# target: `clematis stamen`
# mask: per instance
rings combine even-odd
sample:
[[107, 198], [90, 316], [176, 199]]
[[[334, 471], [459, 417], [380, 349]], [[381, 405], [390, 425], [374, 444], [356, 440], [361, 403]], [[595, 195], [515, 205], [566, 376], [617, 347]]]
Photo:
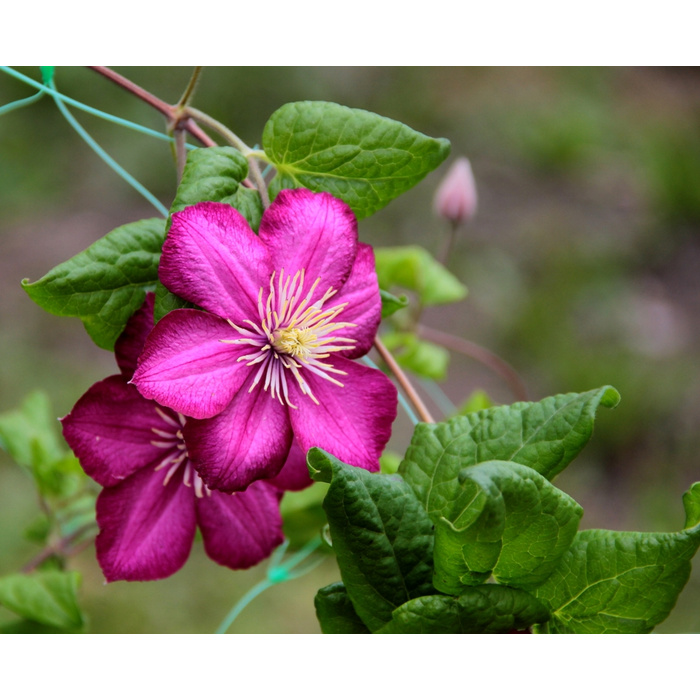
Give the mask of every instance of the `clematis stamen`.
[[155, 407], [155, 411], [162, 420], [167, 428], [158, 428], [152, 427], [151, 431], [164, 440], [150, 441], [153, 446], [167, 450], [167, 455], [155, 466], [154, 471], [159, 471], [167, 469], [163, 482], [163, 486], [167, 485], [178, 471], [182, 469], [182, 480], [184, 486], [189, 487], [195, 486], [195, 494], [200, 498], [206, 495], [211, 495], [211, 491], [206, 487], [193, 467], [189, 457], [182, 430], [187, 419], [179, 412], [176, 418], [168, 414], [161, 407]]

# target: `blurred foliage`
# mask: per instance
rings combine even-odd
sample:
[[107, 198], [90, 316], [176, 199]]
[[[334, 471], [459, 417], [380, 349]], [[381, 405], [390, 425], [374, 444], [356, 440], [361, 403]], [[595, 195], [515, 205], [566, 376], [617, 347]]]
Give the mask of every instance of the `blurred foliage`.
[[[700, 474], [700, 214], [700, 73], [697, 69], [607, 68], [206, 68], [194, 104], [230, 127], [250, 145], [260, 144], [264, 122], [283, 103], [303, 99], [327, 100], [385, 115], [433, 137], [447, 137], [452, 143], [452, 157], [469, 156], [479, 190], [479, 213], [461, 232], [447, 266], [469, 289], [469, 298], [452, 305], [425, 310], [421, 322], [469, 339], [496, 352], [519, 371], [532, 398], [613, 383], [623, 396], [620, 406], [597, 423], [595, 436], [575, 467], [556, 483], [585, 507], [583, 527], [678, 530], [678, 498]], [[98, 160], [64, 121], [49, 98], [0, 117], [0, 354], [0, 412], [13, 411], [33, 388], [49, 391], [56, 415], [64, 415], [90, 384], [114, 372], [112, 356], [94, 347], [77, 320], [52, 317], [33, 305], [18, 285], [23, 276], [35, 280], [118, 225], [154, 215], [152, 208]], [[112, 584], [105, 589], [91, 548], [75, 560], [83, 578], [82, 595], [92, 631], [212, 631], [235, 601], [262, 577], [261, 570], [233, 574], [209, 562], [196, 542], [190, 562], [171, 580], [146, 584]], [[359, 226], [362, 240], [381, 246], [417, 245], [436, 255], [449, 231], [431, 212], [432, 194], [447, 165]], [[318, 631], [312, 606], [315, 590], [339, 577], [331, 558], [311, 574], [265, 593], [237, 620], [232, 632]], [[79, 120], [114, 158], [169, 206], [175, 190], [175, 170], [169, 145], [72, 110]], [[42, 534], [30, 483], [4, 455], [0, 457], [0, 576], [14, 572], [35, 554], [37, 545], [23, 539], [23, 532]], [[90, 105], [161, 131], [162, 116], [86, 68], [58, 68], [55, 77], [59, 90]], [[501, 380], [474, 360], [451, 353], [444, 390], [456, 407], [481, 390], [496, 404], [514, 400]], [[115, 69], [165, 100], [176, 102], [188, 80], [189, 67]], [[675, 610], [658, 632], [700, 632], [700, 572], [695, 571]], [[31, 95], [32, 89], [0, 74], [0, 105]], [[410, 423], [400, 414], [390, 449], [402, 454], [410, 435]], [[309, 529], [299, 533], [300, 541], [314, 530], [317, 504], [308, 503]], [[38, 79], [39, 68], [20, 69]]]

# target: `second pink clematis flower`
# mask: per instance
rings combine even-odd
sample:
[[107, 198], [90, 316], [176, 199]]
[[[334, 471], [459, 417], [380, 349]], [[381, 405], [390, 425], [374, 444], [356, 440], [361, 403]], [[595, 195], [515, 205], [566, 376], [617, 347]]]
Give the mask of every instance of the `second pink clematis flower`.
[[263, 216], [257, 236], [242, 216], [227, 204], [201, 203], [174, 214], [161, 259], [159, 275], [167, 289], [204, 309], [179, 309], [164, 316], [149, 337], [132, 381], [144, 396], [191, 418], [184, 429], [188, 450], [208, 487], [228, 492], [244, 490], [253, 480], [273, 478], [282, 468], [294, 439], [304, 453], [316, 445], [347, 463], [373, 471], [388, 440], [397, 405], [397, 390], [384, 374], [353, 361], [370, 351], [382, 315], [372, 247], [358, 242], [356, 217], [345, 203], [331, 195], [300, 190], [283, 190]]

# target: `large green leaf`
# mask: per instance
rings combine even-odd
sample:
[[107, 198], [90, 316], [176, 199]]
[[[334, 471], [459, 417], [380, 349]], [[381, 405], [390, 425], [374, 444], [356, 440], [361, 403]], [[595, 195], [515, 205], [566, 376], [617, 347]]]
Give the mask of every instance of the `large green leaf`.
[[700, 545], [700, 523], [691, 528], [675, 533], [646, 533], [591, 530], [579, 532], [569, 551], [564, 555], [550, 578], [532, 593], [552, 611], [551, 620], [538, 631], [553, 633], [647, 633], [667, 617], [689, 577], [691, 568], [690, 562]]
[[263, 146], [266, 156], [278, 171], [269, 186], [273, 197], [281, 190], [302, 187], [316, 192], [326, 191], [340, 198], [352, 208], [358, 219], [369, 216], [412, 187], [443, 162], [449, 153], [450, 147], [448, 140], [430, 138], [401, 123], [364, 110], [347, 108], [333, 103], [304, 101], [284, 105], [271, 116], [263, 131]]
[[460, 594], [469, 586], [484, 582], [492, 574], [497, 582], [528, 591], [546, 580], [571, 544], [577, 532], [583, 509], [569, 496], [555, 487], [546, 479], [531, 468], [511, 462], [491, 461], [464, 469], [459, 476], [460, 488], [449, 516], [436, 518], [434, 586], [443, 593]]
[[619, 402], [619, 393], [613, 388], [608, 386], [580, 394], [557, 395], [535, 403], [522, 402], [484, 410], [453, 418], [446, 422], [435, 424], [422, 423], [417, 426], [400, 471], [430, 515], [449, 516], [453, 501], [460, 490], [458, 479], [460, 471], [466, 467], [492, 460], [510, 461], [528, 466], [550, 480], [570, 463], [586, 444], [591, 436], [596, 410], [599, 405], [614, 407]]
[[[211, 147], [192, 150], [188, 154], [182, 177], [169, 213], [182, 211], [185, 207], [204, 202], [219, 202], [231, 205], [244, 216], [254, 231], [258, 230], [262, 214], [262, 203], [257, 191], [240, 185], [248, 173], [248, 163], [245, 157], [236, 149], [229, 147]], [[182, 308], [191, 308], [195, 306], [169, 291], [159, 282], [156, 289], [156, 297], [153, 317], [157, 321], [171, 310]], [[168, 219], [168, 230], [171, 225]]]
[[413, 291], [417, 294], [420, 301], [424, 306], [431, 306], [452, 303], [463, 299], [467, 294], [467, 288], [426, 250], [418, 245], [407, 245], [409, 246], [378, 247], [374, 249], [377, 274], [380, 287], [387, 290], [397, 287]]
[[366, 626], [373, 632], [389, 621], [393, 610], [411, 598], [433, 593], [432, 572], [433, 528], [430, 520], [407, 485], [399, 476], [373, 473], [344, 464], [323, 450], [314, 448], [306, 455], [313, 480], [331, 483], [322, 505], [327, 515], [332, 540], [342, 578], [355, 610]]
[[74, 630], [83, 626], [84, 622], [77, 600], [77, 591], [81, 576], [76, 572], [47, 571], [30, 574], [14, 574], [0, 578], [0, 605], [27, 619], [41, 624], [70, 630]]
[[132, 223], [117, 228], [69, 260], [57, 266], [34, 284], [23, 279], [22, 285], [33, 301], [47, 311], [60, 316], [71, 316], [80, 318], [93, 341], [101, 348], [111, 350], [132, 314], [142, 306], [147, 291], [154, 289], [158, 278], [158, 265], [165, 232], [164, 219], [153, 218]]
[[381, 633], [418, 633], [449, 634], [500, 633], [527, 628], [534, 624], [546, 621], [549, 615], [547, 608], [526, 592], [498, 585], [488, 584], [472, 587], [459, 597], [432, 595], [413, 599], [394, 610], [391, 621], [376, 632]]
[[368, 629], [356, 613], [343, 583], [338, 582], [320, 589], [316, 595], [314, 602], [317, 616], [323, 634], [362, 634], [370, 633]]

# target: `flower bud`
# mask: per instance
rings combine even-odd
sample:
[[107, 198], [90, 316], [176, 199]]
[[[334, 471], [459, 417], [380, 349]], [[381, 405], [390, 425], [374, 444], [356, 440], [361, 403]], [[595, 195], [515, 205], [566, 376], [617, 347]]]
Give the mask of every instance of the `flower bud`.
[[467, 221], [475, 215], [477, 207], [477, 192], [473, 174], [469, 160], [462, 156], [454, 162], [442, 180], [435, 194], [434, 201], [434, 207], [437, 214], [457, 224]]

